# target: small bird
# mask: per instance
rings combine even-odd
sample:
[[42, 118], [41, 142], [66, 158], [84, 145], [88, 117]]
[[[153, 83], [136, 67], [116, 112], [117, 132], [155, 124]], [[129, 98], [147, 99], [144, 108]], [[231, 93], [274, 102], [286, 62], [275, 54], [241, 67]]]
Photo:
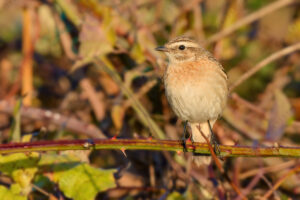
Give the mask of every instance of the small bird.
[[[205, 138], [202, 136], [201, 132], [211, 141], [212, 132], [211, 128], [217, 119], [221, 114], [227, 102], [228, 91], [227, 76], [223, 69], [222, 65], [206, 50], [196, 41], [184, 36], [180, 36], [170, 41], [163, 46], [155, 48], [158, 51], [162, 51], [167, 55], [169, 62], [164, 74], [164, 81], [166, 97], [173, 110], [177, 116], [191, 127], [193, 142], [206, 142]], [[208, 165], [211, 161], [211, 157], [207, 156], [194, 156], [194, 160], [197, 165]]]

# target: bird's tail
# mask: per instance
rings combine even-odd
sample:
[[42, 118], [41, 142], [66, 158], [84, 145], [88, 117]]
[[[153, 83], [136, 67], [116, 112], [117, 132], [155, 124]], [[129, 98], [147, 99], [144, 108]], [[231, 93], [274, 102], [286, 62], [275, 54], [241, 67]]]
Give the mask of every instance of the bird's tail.
[[[207, 138], [210, 142], [211, 138], [210, 128], [208, 122], [203, 122], [205, 123], [189, 123], [190, 126], [192, 131], [192, 141], [195, 142], [205, 143], [207, 142], [205, 138], [203, 137], [201, 133], [202, 132]], [[209, 165], [211, 161], [211, 156], [204, 156], [198, 155], [200, 156], [193, 156], [193, 159], [197, 166], [205, 165]], [[215, 121], [215, 120], [211, 120], [210, 123], [210, 124], [212, 128]], [[200, 129], [199, 131], [199, 127], [200, 125]], [[201, 129], [201, 132], [200, 131]]]

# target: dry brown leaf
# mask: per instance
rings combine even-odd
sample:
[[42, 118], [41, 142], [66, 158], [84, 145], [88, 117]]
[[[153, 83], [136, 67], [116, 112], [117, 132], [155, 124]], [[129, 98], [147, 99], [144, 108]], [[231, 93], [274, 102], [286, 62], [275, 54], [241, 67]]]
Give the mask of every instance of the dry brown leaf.
[[287, 98], [283, 92], [279, 90], [275, 90], [277, 91], [274, 91], [274, 96], [275, 100], [272, 108], [268, 125], [267, 133], [266, 134], [265, 139], [269, 141], [279, 141], [283, 134], [288, 121], [292, 115], [291, 108], [291, 106]]
[[113, 120], [114, 126], [115, 126], [117, 131], [119, 132], [121, 129], [123, 124], [124, 114], [125, 116], [124, 109], [121, 105], [117, 104], [113, 106], [111, 112], [112, 122]]

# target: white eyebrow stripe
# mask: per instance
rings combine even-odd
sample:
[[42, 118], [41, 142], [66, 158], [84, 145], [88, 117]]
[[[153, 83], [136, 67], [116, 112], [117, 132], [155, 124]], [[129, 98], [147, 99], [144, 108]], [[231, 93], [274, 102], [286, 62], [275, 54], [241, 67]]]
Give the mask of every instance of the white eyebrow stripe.
[[174, 43], [173, 43], [169, 45], [172, 49], [172, 47], [176, 47], [182, 45], [183, 45], [187, 47], [199, 47], [199, 44], [196, 43], [191, 41], [179, 41]]

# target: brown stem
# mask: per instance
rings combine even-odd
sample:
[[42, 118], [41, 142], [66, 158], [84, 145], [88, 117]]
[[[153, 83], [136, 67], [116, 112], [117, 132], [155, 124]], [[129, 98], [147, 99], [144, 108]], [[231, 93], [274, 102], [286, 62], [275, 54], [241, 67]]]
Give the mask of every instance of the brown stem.
[[271, 196], [274, 191], [276, 191], [277, 188], [288, 178], [292, 175], [299, 172], [300, 170], [300, 165], [297, 165], [296, 167], [292, 169], [277, 181], [273, 187], [261, 198], [263, 200], [270, 199], [269, 197]]
[[248, 71], [245, 73], [236, 81], [230, 86], [230, 91], [232, 91], [238, 86], [261, 69], [268, 64], [280, 58], [290, 54], [296, 51], [300, 50], [300, 43], [296, 43], [296, 44], [291, 45], [274, 53], [269, 56], [261, 61]]
[[216, 165], [222, 174], [227, 180], [234, 190], [242, 199], [246, 199], [242, 193], [237, 185], [232, 181], [228, 175], [224, 170], [219, 160], [216, 155], [212, 146], [209, 140], [202, 131], [199, 125], [198, 128], [202, 136], [203, 137], [204, 137], [209, 148], [209, 149], [214, 161], [215, 161]]
[[[45, 110], [38, 108], [23, 106], [21, 109], [21, 117], [24, 117], [30, 119], [47, 123], [51, 122], [51, 124], [55, 124], [57, 126], [73, 132], [78, 134], [85, 135], [92, 138], [106, 138], [106, 137], [97, 127], [92, 124], [88, 124], [81, 121], [73, 117], [65, 116], [59, 113], [50, 111], [51, 110]], [[8, 102], [8, 101], [4, 100], [0, 101], [0, 113], [5, 113], [11, 115], [12, 115], [13, 111], [14, 105]]]
[[266, 15], [290, 4], [296, 2], [296, 0], [279, 0], [268, 5], [253, 13], [252, 13], [245, 17], [239, 20], [235, 23], [229, 27], [217, 33], [209, 38], [208, 39], [206, 42], [208, 44], [215, 42], [229, 35], [238, 29], [259, 19]]

